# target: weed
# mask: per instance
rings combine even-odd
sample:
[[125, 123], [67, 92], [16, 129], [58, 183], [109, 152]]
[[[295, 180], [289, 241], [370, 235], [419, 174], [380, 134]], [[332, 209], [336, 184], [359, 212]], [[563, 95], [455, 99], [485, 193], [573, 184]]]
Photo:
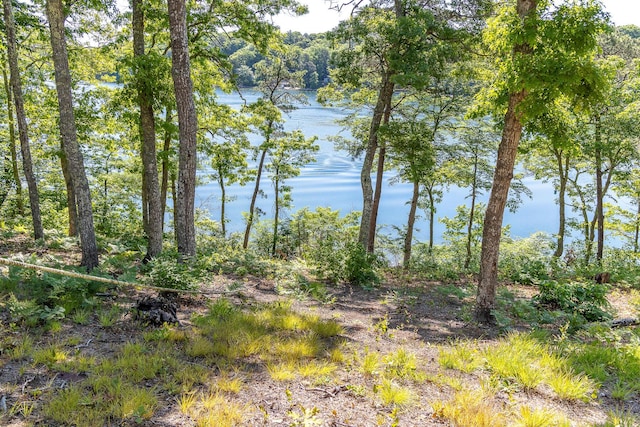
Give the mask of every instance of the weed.
[[438, 361], [441, 366], [447, 369], [456, 369], [468, 373], [472, 372], [481, 367], [483, 361], [477, 348], [467, 341], [458, 341], [448, 348], [440, 348], [438, 357]]
[[77, 324], [82, 325], [87, 325], [89, 322], [91, 318], [91, 311], [87, 309], [77, 309], [79, 310], [75, 310], [71, 318], [72, 321]]
[[533, 409], [528, 406], [521, 406], [516, 420], [511, 425], [514, 427], [571, 427], [571, 421], [565, 416], [545, 408], [539, 409]]
[[197, 398], [194, 392], [188, 392], [190, 393], [185, 393], [180, 396], [177, 400], [178, 406], [182, 414], [188, 415], [192, 413], [192, 408], [194, 408], [197, 402]]
[[292, 421], [290, 426], [295, 427], [307, 427], [318, 426], [322, 425], [322, 420], [317, 417], [319, 410], [315, 407], [308, 409], [301, 405], [297, 405], [294, 409], [290, 410], [287, 414]]
[[415, 355], [406, 351], [405, 349], [401, 348], [394, 353], [389, 354], [383, 357], [384, 370], [385, 376], [400, 378], [410, 378], [415, 379], [418, 377], [417, 364], [417, 360]]
[[98, 316], [98, 322], [102, 327], [107, 328], [114, 326], [116, 322], [120, 319], [121, 313], [121, 309], [117, 306], [113, 306], [108, 310], [103, 310], [99, 311]]
[[557, 395], [561, 399], [578, 401], [576, 400], [588, 401], [596, 397], [596, 393], [597, 387], [595, 383], [587, 377], [583, 375], [575, 375], [569, 372], [564, 372], [551, 376], [548, 380], [548, 384]]
[[506, 415], [501, 410], [499, 405], [492, 396], [481, 390], [475, 390], [463, 389], [456, 392], [453, 398], [448, 402], [437, 401], [432, 404], [432, 408], [436, 417], [445, 419], [450, 421], [455, 425], [462, 427], [501, 427], [507, 425]]
[[33, 338], [28, 334], [23, 334], [19, 341], [15, 342], [13, 346], [9, 351], [9, 355], [12, 360], [20, 360], [25, 359], [31, 357], [33, 351], [34, 345]]
[[402, 407], [411, 403], [414, 398], [412, 390], [398, 385], [389, 379], [384, 379], [381, 384], [376, 387], [376, 390], [382, 401], [386, 405], [392, 405]]
[[372, 376], [378, 373], [379, 371], [381, 361], [380, 360], [380, 356], [374, 352], [370, 352], [367, 350], [364, 356], [361, 361], [361, 370], [364, 374], [368, 376]]

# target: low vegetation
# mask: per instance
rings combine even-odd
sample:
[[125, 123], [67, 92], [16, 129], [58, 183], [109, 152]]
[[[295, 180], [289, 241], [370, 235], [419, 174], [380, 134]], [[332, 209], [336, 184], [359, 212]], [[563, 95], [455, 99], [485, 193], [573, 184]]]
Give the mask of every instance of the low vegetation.
[[[3, 323], [0, 344], [0, 423], [15, 426], [46, 425], [150, 425], [203, 426], [274, 425], [307, 426], [319, 425], [594, 426], [637, 426], [638, 414], [632, 403], [640, 396], [640, 334], [635, 326], [613, 327], [610, 320], [615, 317], [636, 317], [640, 294], [631, 261], [617, 253], [604, 261], [614, 283], [595, 283], [588, 268], [557, 267], [548, 260], [544, 270], [537, 254], [518, 251], [519, 262], [527, 273], [521, 283], [506, 278], [498, 294], [495, 328], [480, 327], [472, 321], [474, 291], [473, 270], [465, 272], [441, 255], [452, 248], [436, 248], [429, 263], [415, 263], [410, 270], [397, 270], [378, 260], [366, 259], [337, 239], [331, 244], [352, 259], [350, 269], [329, 271], [322, 255], [330, 242], [305, 241], [305, 255], [294, 261], [278, 260], [205, 237], [199, 256], [177, 265], [170, 251], [147, 265], [137, 264], [142, 254], [112, 247], [95, 275], [202, 293], [167, 296], [178, 306], [179, 324], [152, 325], [135, 316], [136, 301], [156, 294], [143, 288], [107, 285], [21, 267], [0, 267], [0, 297]], [[56, 244], [35, 248], [20, 234], [5, 234], [14, 259], [67, 270], [76, 247]], [[350, 285], [345, 271], [359, 272]], [[509, 268], [510, 279], [518, 276]]]

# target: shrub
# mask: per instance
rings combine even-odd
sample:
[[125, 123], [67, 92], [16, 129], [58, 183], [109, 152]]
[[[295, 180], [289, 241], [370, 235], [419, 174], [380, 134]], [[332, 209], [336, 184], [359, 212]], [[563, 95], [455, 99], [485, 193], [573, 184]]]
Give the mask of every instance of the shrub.
[[533, 298], [534, 303], [539, 307], [561, 310], [568, 313], [576, 314], [582, 317], [587, 321], [600, 321], [609, 319], [613, 316], [606, 310], [610, 307], [606, 297], [608, 290], [608, 286], [604, 284], [573, 282], [563, 282], [552, 280], [543, 281], [539, 286], [539, 294]]

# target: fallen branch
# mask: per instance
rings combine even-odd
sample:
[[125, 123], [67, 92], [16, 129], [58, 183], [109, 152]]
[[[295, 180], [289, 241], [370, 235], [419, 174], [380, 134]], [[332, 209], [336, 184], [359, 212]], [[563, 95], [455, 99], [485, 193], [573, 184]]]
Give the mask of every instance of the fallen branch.
[[0, 258], [0, 264], [8, 265], [50, 273], [70, 277], [82, 279], [89, 281], [99, 282], [117, 286], [132, 287], [139, 289], [146, 289], [155, 290], [163, 292], [182, 293], [200, 295], [224, 294], [236, 292], [238, 291], [207, 291], [188, 290], [160, 287], [151, 285], [147, 285], [131, 282], [126, 282], [110, 278], [100, 277], [69, 271], [43, 266], [31, 264], [19, 261], [2, 258]]

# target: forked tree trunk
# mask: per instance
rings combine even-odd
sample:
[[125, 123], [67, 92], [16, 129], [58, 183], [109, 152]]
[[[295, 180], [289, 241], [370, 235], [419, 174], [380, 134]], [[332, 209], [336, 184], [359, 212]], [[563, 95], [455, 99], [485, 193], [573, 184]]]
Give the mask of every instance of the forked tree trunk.
[[197, 157], [197, 118], [193, 93], [193, 85], [190, 73], [190, 62], [188, 44], [186, 7], [185, 0], [168, 0], [168, 8], [172, 55], [172, 75], [178, 115], [179, 129], [179, 160], [177, 193], [174, 205], [178, 252], [182, 256], [192, 256], [196, 254], [195, 230], [195, 193]]
[[389, 73], [385, 73], [371, 121], [366, 149], [361, 172], [361, 184], [363, 199], [363, 205], [361, 221], [358, 240], [363, 247], [368, 250], [372, 247], [374, 239], [376, 225], [373, 221], [374, 200], [371, 174], [373, 167], [373, 163], [378, 147], [378, 131], [382, 122], [386, 107], [390, 102], [393, 95], [394, 84]]
[[[140, 112], [140, 119], [139, 130], [141, 142], [141, 154], [143, 166], [143, 209], [145, 224], [144, 228], [148, 238], [146, 260], [156, 257], [162, 250], [163, 212], [158, 177], [155, 122], [152, 97], [150, 87], [153, 83], [148, 81], [148, 75], [135, 76], [138, 95], [138, 101]], [[133, 17], [132, 17], [134, 57], [139, 61], [137, 71], [139, 73], [141, 66], [140, 62], [144, 60], [145, 53], [144, 30], [144, 12], [142, 6], [142, 0], [132, 0]]]
[[56, 87], [58, 99], [60, 118], [59, 126], [64, 150], [68, 164], [70, 175], [76, 198], [78, 217], [78, 231], [82, 254], [81, 266], [86, 267], [89, 271], [98, 266], [99, 262], [89, 184], [86, 176], [82, 154], [77, 139], [77, 134], [71, 87], [71, 80], [65, 36], [63, 4], [61, 0], [47, 0], [47, 14], [50, 28]]

